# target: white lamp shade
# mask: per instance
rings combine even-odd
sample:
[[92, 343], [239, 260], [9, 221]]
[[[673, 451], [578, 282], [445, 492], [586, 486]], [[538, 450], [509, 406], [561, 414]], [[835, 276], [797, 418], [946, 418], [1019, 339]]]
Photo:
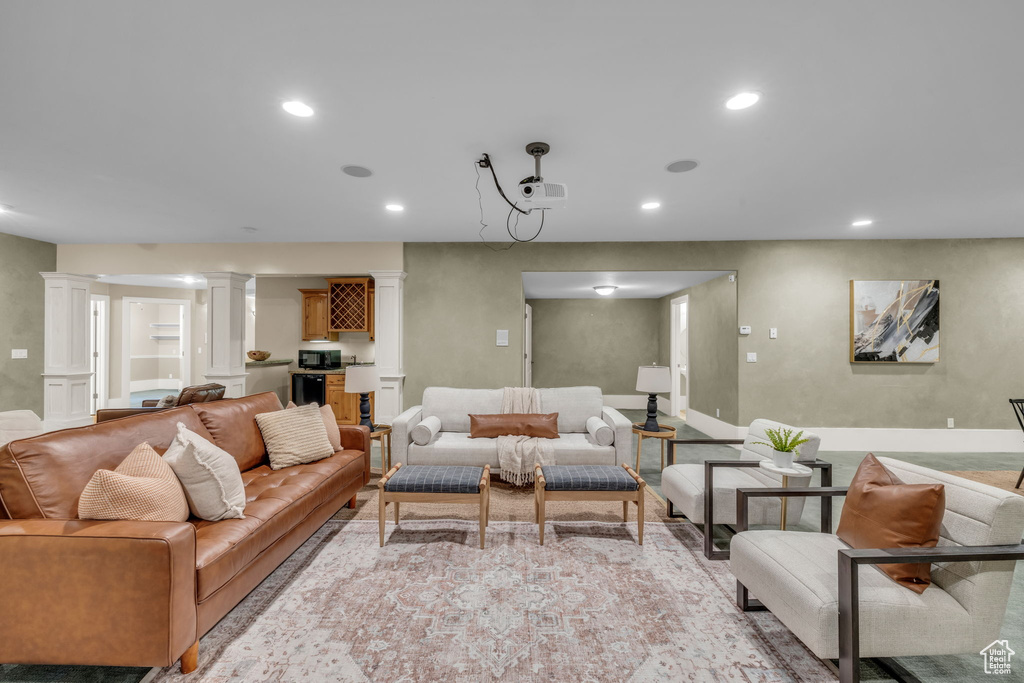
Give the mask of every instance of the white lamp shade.
[[672, 386], [670, 368], [663, 366], [640, 366], [638, 370], [636, 388], [637, 391], [647, 393], [661, 393], [671, 391]]
[[377, 366], [373, 365], [351, 365], [346, 368], [345, 389], [346, 393], [371, 393], [379, 390], [380, 380], [379, 370]]

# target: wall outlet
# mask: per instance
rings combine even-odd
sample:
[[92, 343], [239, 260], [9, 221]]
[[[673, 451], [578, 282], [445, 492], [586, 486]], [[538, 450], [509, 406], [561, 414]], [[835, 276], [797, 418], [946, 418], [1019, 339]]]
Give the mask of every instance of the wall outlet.
[[734, 274], [729, 274], [728, 279], [729, 283], [730, 281], [731, 283], [736, 281], [736, 275]]
[[772, 339], [777, 339], [778, 335], [778, 331], [777, 328], [770, 328], [769, 333], [769, 338]]
[[28, 349], [11, 349], [11, 359], [24, 359], [28, 358]]
[[168, 374], [168, 379], [173, 379], [173, 374], [171, 373]]
[[947, 419], [947, 428], [950, 429], [954, 429], [954, 418], [950, 417], [948, 418]]
[[756, 363], [757, 361], [757, 355], [755, 352], [751, 352], [746, 354], [746, 359], [748, 363]]
[[739, 333], [742, 335], [747, 335], [751, 334], [751, 330], [752, 331], [750, 326], [740, 326], [739, 329]]
[[720, 417], [720, 409], [716, 408], [716, 418]]

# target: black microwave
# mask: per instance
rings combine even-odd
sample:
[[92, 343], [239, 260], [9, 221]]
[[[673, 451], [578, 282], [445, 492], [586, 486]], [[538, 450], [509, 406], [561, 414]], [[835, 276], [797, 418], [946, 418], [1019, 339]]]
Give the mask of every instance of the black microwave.
[[300, 369], [329, 370], [342, 368], [341, 351], [336, 349], [330, 349], [318, 350], [298, 350], [298, 365]]

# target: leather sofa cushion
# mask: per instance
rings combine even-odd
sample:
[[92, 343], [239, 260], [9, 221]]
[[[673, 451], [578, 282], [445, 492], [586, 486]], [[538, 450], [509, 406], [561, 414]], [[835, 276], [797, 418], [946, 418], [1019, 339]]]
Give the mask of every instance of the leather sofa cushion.
[[246, 494], [245, 518], [211, 522], [195, 519], [190, 520], [196, 529], [197, 598], [201, 602], [208, 598], [258, 557], [265, 550], [299, 524], [319, 506], [335, 497], [341, 490], [355, 482], [362, 482], [364, 465], [362, 451], [345, 450], [319, 461], [275, 471], [264, 465], [242, 473]]
[[115, 469], [140, 443], [147, 442], [161, 455], [175, 436], [177, 423], [182, 422], [189, 429], [207, 438], [209, 434], [190, 405], [46, 434], [10, 443], [0, 449], [0, 499], [8, 516], [16, 519], [25, 518], [76, 519], [80, 494], [98, 469]]
[[[906, 484], [885, 468], [872, 454], [868, 454], [860, 465], [850, 484], [836, 535], [855, 549], [887, 548], [935, 547], [938, 541], [945, 509], [945, 487], [941, 484]], [[899, 584], [917, 593], [923, 593], [931, 583], [930, 563], [908, 563], [904, 564], [882, 564], [877, 567]]]
[[211, 435], [215, 444], [233, 456], [242, 472], [256, 467], [265, 461], [266, 447], [255, 418], [256, 414], [284, 409], [275, 392], [265, 392], [238, 399], [223, 401], [215, 401], [190, 405]]
[[493, 438], [505, 435], [522, 436], [552, 439], [560, 438], [557, 428], [558, 413], [542, 414], [512, 413], [501, 413], [497, 414], [470, 414], [470, 438]]

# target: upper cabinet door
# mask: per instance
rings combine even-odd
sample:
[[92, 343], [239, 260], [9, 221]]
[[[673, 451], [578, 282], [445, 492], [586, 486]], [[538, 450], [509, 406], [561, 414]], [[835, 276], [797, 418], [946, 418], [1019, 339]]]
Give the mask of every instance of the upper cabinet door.
[[328, 328], [328, 290], [315, 290], [301, 289], [302, 297], [302, 339], [306, 341], [336, 339], [338, 335], [332, 335]]
[[356, 278], [328, 278], [328, 332], [365, 332], [373, 334], [373, 301], [371, 292], [373, 284], [372, 278], [360, 277]]

